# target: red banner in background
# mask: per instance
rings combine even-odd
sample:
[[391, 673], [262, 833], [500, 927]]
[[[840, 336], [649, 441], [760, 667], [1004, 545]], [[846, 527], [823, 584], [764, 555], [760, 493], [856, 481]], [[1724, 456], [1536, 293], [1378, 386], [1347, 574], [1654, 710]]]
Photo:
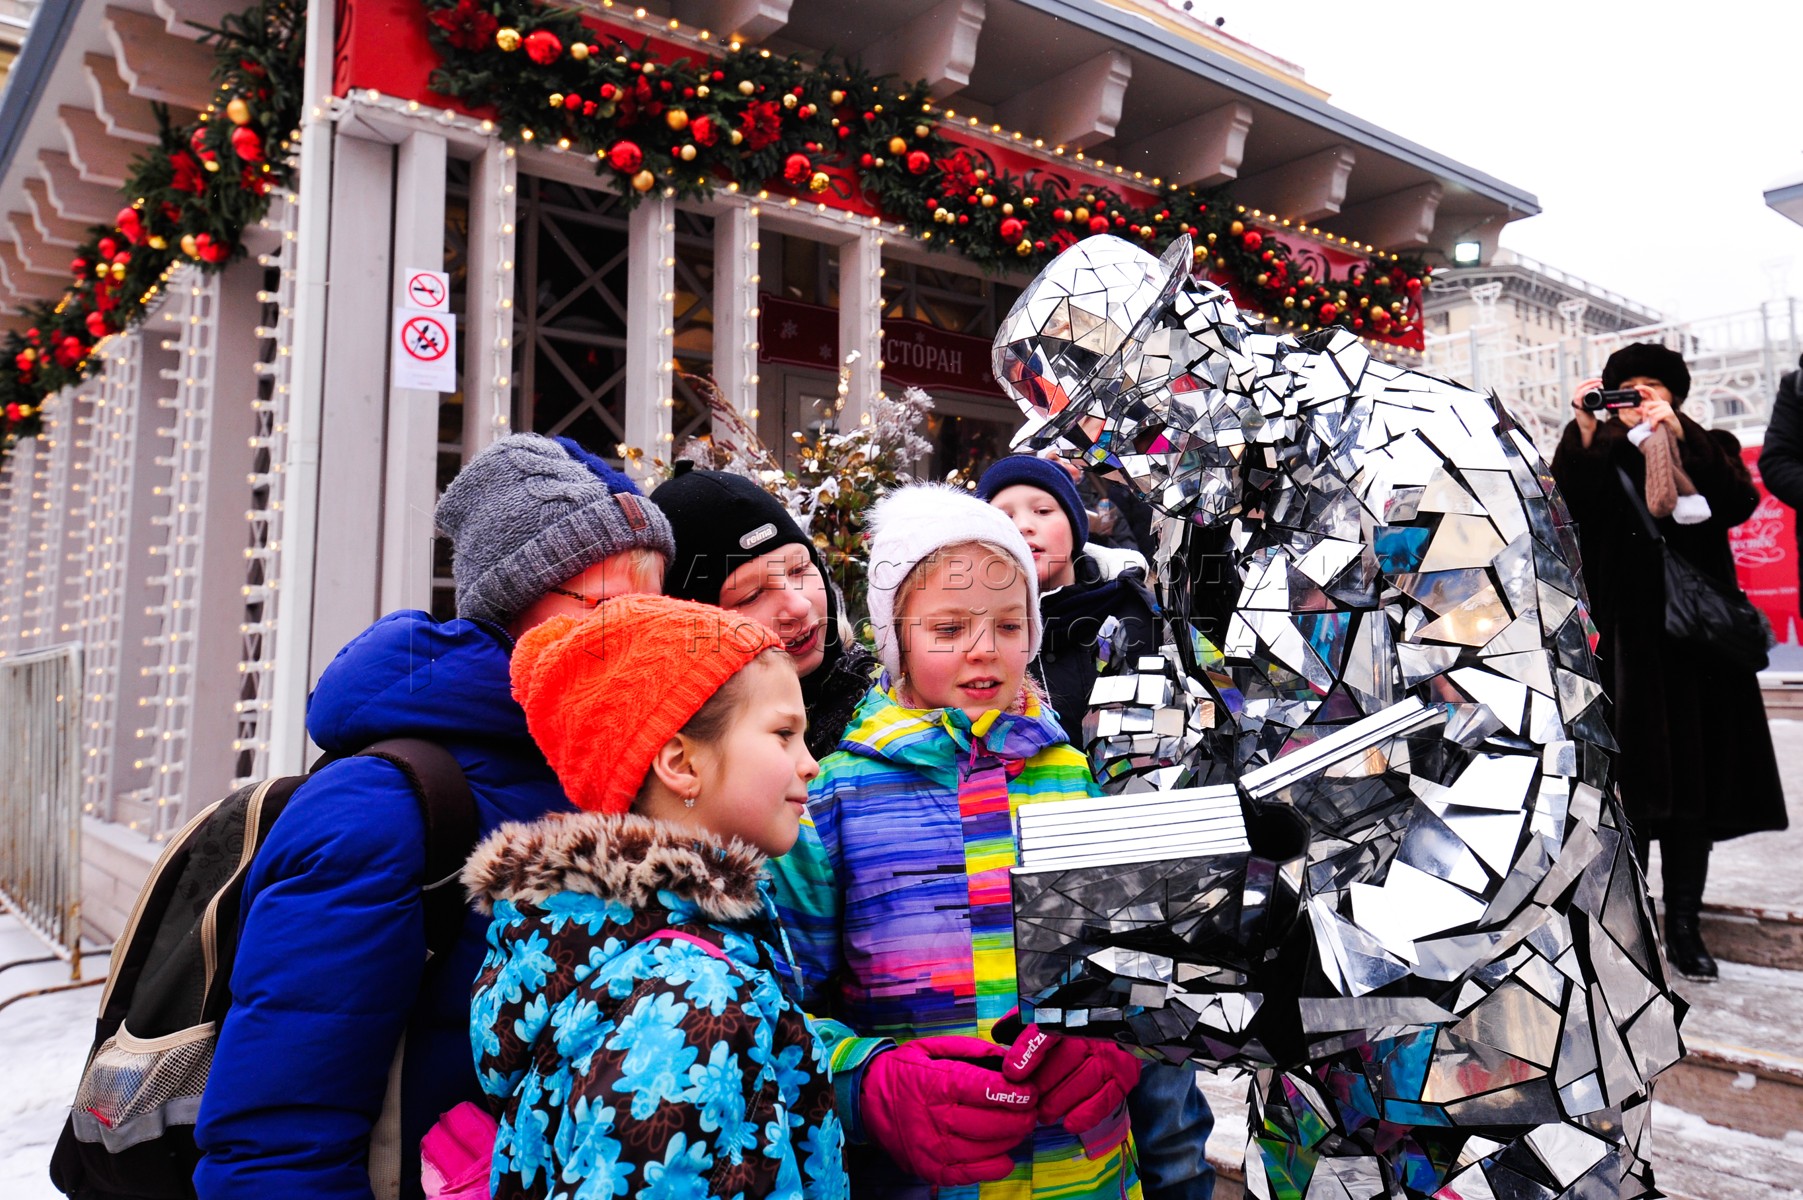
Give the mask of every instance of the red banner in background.
[[1750, 599], [1767, 615], [1781, 643], [1797, 641], [1796, 625], [1800, 612], [1796, 512], [1768, 493], [1761, 480], [1758, 463], [1761, 446], [1743, 447], [1743, 456], [1761, 498], [1753, 517], [1730, 531], [1730, 540], [1736, 564], [1739, 583]]
[[[896, 318], [883, 319], [883, 378], [886, 383], [912, 385], [931, 390], [952, 390], [997, 397], [1004, 395], [991, 372], [991, 340], [945, 330], [919, 322]], [[785, 299], [765, 293], [760, 295], [759, 360], [812, 367], [831, 372], [838, 371], [838, 309]]]

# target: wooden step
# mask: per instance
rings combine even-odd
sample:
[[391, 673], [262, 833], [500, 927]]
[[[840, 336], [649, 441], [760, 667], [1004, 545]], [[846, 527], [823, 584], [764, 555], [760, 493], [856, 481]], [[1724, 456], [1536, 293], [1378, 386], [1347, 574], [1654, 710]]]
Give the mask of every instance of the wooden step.
[[1768, 968], [1803, 971], [1803, 915], [1790, 911], [1724, 904], [1705, 904], [1702, 913], [1702, 930], [1705, 941], [1712, 954], [1720, 960]]

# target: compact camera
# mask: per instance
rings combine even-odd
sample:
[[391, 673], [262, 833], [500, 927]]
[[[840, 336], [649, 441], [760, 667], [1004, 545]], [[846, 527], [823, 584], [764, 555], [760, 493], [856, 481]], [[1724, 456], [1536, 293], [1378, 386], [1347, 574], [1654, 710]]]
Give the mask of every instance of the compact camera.
[[1580, 400], [1581, 407], [1586, 411], [1593, 412], [1638, 407], [1642, 402], [1642, 397], [1639, 391], [1633, 388], [1621, 388], [1617, 389], [1594, 389], [1584, 394]]

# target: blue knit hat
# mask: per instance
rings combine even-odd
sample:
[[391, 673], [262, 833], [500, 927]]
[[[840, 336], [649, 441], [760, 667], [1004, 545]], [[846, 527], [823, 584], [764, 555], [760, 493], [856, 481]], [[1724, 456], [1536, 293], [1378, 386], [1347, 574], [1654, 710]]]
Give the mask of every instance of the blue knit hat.
[[1016, 454], [1002, 458], [985, 471], [978, 482], [976, 496], [986, 502], [992, 500], [995, 495], [1011, 486], [1024, 485], [1037, 488], [1051, 495], [1063, 510], [1071, 526], [1074, 551], [1081, 551], [1089, 537], [1088, 515], [1074, 483], [1065, 469], [1057, 463], [1029, 454]]

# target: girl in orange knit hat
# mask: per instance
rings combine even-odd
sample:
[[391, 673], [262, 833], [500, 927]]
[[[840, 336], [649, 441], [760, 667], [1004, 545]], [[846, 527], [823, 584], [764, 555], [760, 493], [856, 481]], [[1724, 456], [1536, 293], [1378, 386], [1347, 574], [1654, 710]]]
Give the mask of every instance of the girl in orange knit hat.
[[764, 886], [763, 862], [793, 845], [817, 765], [804, 746], [806, 719], [795, 669], [777, 637], [755, 623], [714, 607], [662, 597], [628, 596], [604, 602], [586, 618], [556, 617], [523, 636], [513, 657], [513, 687], [533, 735], [580, 813], [500, 829], [476, 850], [463, 876], [478, 905], [493, 912], [488, 954], [474, 989], [472, 1032], [479, 1076], [498, 1124], [488, 1183], [496, 1197], [659, 1193], [682, 1197], [844, 1196], [847, 1191], [824, 1051], [793, 990], [793, 969]]

